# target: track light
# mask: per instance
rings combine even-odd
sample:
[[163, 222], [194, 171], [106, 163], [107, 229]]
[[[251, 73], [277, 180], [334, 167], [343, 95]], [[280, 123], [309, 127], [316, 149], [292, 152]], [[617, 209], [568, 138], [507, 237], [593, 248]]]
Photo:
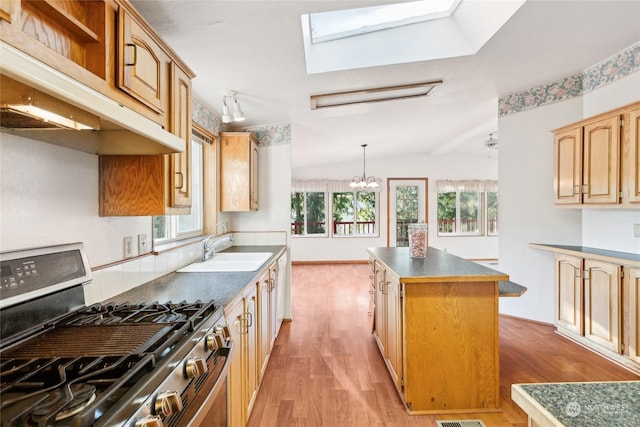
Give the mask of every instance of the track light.
[[[234, 91], [228, 91], [223, 97], [222, 123], [226, 123], [237, 122], [245, 120], [245, 116], [241, 108], [239, 103], [236, 98], [238, 92]], [[231, 109], [229, 104], [229, 103], [231, 103]]]

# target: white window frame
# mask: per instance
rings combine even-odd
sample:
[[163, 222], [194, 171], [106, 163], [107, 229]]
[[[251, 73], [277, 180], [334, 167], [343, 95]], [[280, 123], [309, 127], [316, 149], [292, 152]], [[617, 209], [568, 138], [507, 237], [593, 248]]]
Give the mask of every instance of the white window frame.
[[[351, 181], [313, 180], [304, 181], [294, 180], [292, 183], [291, 193], [304, 193], [305, 209], [305, 219], [306, 217], [306, 193], [319, 192], [324, 193], [325, 205], [325, 234], [306, 234], [306, 219], [304, 224], [305, 230], [305, 234], [291, 234], [292, 238], [315, 238], [319, 237], [340, 238], [372, 238], [379, 237], [380, 233], [380, 208], [379, 187], [375, 189], [369, 190], [376, 193], [376, 205], [375, 234], [369, 234], [338, 235], [333, 233], [333, 193], [353, 193], [357, 199], [357, 193], [363, 190], [355, 190], [349, 185]], [[354, 224], [357, 217], [354, 213]]]
[[487, 196], [488, 192], [493, 192], [498, 193], [498, 185], [497, 181], [465, 180], [467, 181], [438, 181], [436, 184], [437, 188], [436, 195], [436, 202], [439, 203], [439, 197], [440, 193], [456, 193], [456, 219], [455, 217], [456, 230], [461, 230], [460, 207], [460, 194], [464, 192], [478, 193], [478, 215], [477, 219], [478, 227], [478, 231], [470, 232], [462, 232], [458, 231], [451, 233], [441, 232], [439, 225], [440, 220], [439, 215], [436, 219], [437, 229], [436, 227], [438, 237], [472, 236], [496, 236], [500, 233], [489, 233], [488, 218], [488, 200]]
[[[203, 197], [204, 199], [203, 184], [204, 167], [203, 156], [205, 141], [193, 133], [191, 141], [190, 151], [191, 196], [191, 213], [187, 215], [165, 215], [165, 237], [157, 238], [154, 235], [154, 244], [157, 245], [203, 235], [204, 223]], [[189, 215], [194, 218], [195, 227], [185, 230], [180, 230], [180, 218]], [[155, 221], [155, 216], [151, 221]]]
[[[357, 233], [357, 217], [358, 213], [357, 198], [359, 193], [366, 193], [371, 191], [357, 191], [352, 190], [346, 191], [341, 191], [337, 190], [330, 193], [331, 215], [331, 236], [337, 238], [358, 238], [379, 237], [380, 233], [379, 228], [379, 193], [375, 191], [375, 214], [374, 233]], [[353, 194], [353, 201], [355, 206], [353, 206], [354, 212], [352, 224], [355, 231], [353, 234], [337, 234], [333, 231], [335, 228], [333, 216], [333, 195], [336, 193], [349, 193]]]

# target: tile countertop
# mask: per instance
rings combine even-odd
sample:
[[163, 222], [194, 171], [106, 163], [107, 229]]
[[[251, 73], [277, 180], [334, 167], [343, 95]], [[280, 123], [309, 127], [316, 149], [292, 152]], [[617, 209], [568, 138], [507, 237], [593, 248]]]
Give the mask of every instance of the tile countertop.
[[608, 427], [619, 426], [623, 427], [640, 426], [640, 381], [622, 381], [618, 382], [587, 382], [565, 383], [512, 384], [512, 398], [527, 414], [534, 423], [529, 425], [545, 427], [550, 426], [581, 427]]
[[376, 247], [367, 249], [370, 255], [376, 258], [388, 268], [396, 273], [404, 283], [410, 283], [436, 283], [445, 281], [460, 282], [489, 281], [507, 281], [509, 276], [503, 273], [428, 246], [425, 259], [410, 258], [408, 247]]
[[137, 303], [144, 302], [149, 303], [158, 302], [162, 303], [187, 301], [192, 302], [198, 301], [207, 302], [214, 299], [222, 308], [226, 306], [250, 283], [255, 280], [264, 268], [277, 259], [286, 250], [286, 246], [234, 246], [220, 252], [270, 252], [274, 254], [257, 270], [248, 272], [205, 272], [183, 273], [173, 272], [158, 278], [104, 301], [103, 303]]

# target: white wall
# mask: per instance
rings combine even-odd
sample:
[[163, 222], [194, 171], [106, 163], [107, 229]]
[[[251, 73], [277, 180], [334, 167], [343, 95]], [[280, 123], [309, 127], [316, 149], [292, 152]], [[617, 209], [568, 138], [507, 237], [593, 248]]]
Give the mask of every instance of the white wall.
[[0, 251], [6, 251], [73, 242], [84, 242], [90, 264], [94, 267], [123, 259], [123, 237], [136, 236], [141, 232], [151, 236], [151, 217], [98, 217], [98, 156], [1, 132], [0, 141]]
[[[498, 167], [498, 160], [495, 152], [490, 158], [488, 152], [486, 156], [481, 157], [465, 156], [450, 156], [432, 157], [417, 155], [383, 159], [367, 158], [366, 171], [368, 176], [374, 176], [383, 181], [379, 201], [381, 230], [378, 238], [338, 238], [316, 237], [292, 237], [291, 242], [292, 261], [363, 260], [367, 259], [366, 247], [386, 246], [387, 205], [386, 178], [428, 178], [428, 223], [435, 225], [437, 221], [437, 202], [436, 181], [450, 179], [497, 179]], [[446, 248], [449, 252], [465, 258], [498, 258], [498, 240], [497, 236], [483, 237], [438, 237], [433, 225], [430, 229], [428, 238], [430, 246], [442, 249]], [[339, 163], [328, 166], [293, 170], [293, 178], [302, 180], [319, 179], [350, 180], [352, 176], [361, 174], [362, 162]]]
[[529, 243], [543, 243], [581, 245], [625, 252], [640, 253], [640, 239], [632, 237], [632, 225], [640, 222], [640, 211], [624, 209], [589, 209], [556, 207], [553, 202], [553, 139], [552, 130], [593, 115], [625, 105], [640, 99], [640, 73], [636, 73], [579, 97], [506, 116], [499, 119], [500, 148], [499, 181], [500, 186], [499, 215], [500, 219], [499, 262], [498, 269], [510, 275], [511, 280], [526, 286], [528, 290], [521, 298], [505, 298], [500, 300], [500, 312], [553, 324], [555, 318], [554, 257], [552, 253], [530, 248]]
[[234, 231], [285, 231], [290, 232], [291, 175], [291, 144], [277, 144], [258, 147], [258, 199], [259, 207], [258, 211], [226, 213], [220, 215], [229, 222], [230, 229]]

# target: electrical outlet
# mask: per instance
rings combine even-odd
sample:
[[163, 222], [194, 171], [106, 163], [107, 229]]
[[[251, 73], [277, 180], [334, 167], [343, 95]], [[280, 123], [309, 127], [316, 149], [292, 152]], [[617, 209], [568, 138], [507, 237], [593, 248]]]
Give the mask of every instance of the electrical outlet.
[[138, 253], [140, 254], [144, 254], [148, 252], [148, 247], [147, 234], [145, 233], [140, 233], [142, 234], [138, 234]]
[[124, 258], [129, 258], [133, 256], [133, 243], [132, 236], [126, 236], [128, 237], [124, 237], [124, 242], [123, 246]]
[[633, 227], [633, 236], [636, 237], [640, 237], [640, 224], [634, 224]]

